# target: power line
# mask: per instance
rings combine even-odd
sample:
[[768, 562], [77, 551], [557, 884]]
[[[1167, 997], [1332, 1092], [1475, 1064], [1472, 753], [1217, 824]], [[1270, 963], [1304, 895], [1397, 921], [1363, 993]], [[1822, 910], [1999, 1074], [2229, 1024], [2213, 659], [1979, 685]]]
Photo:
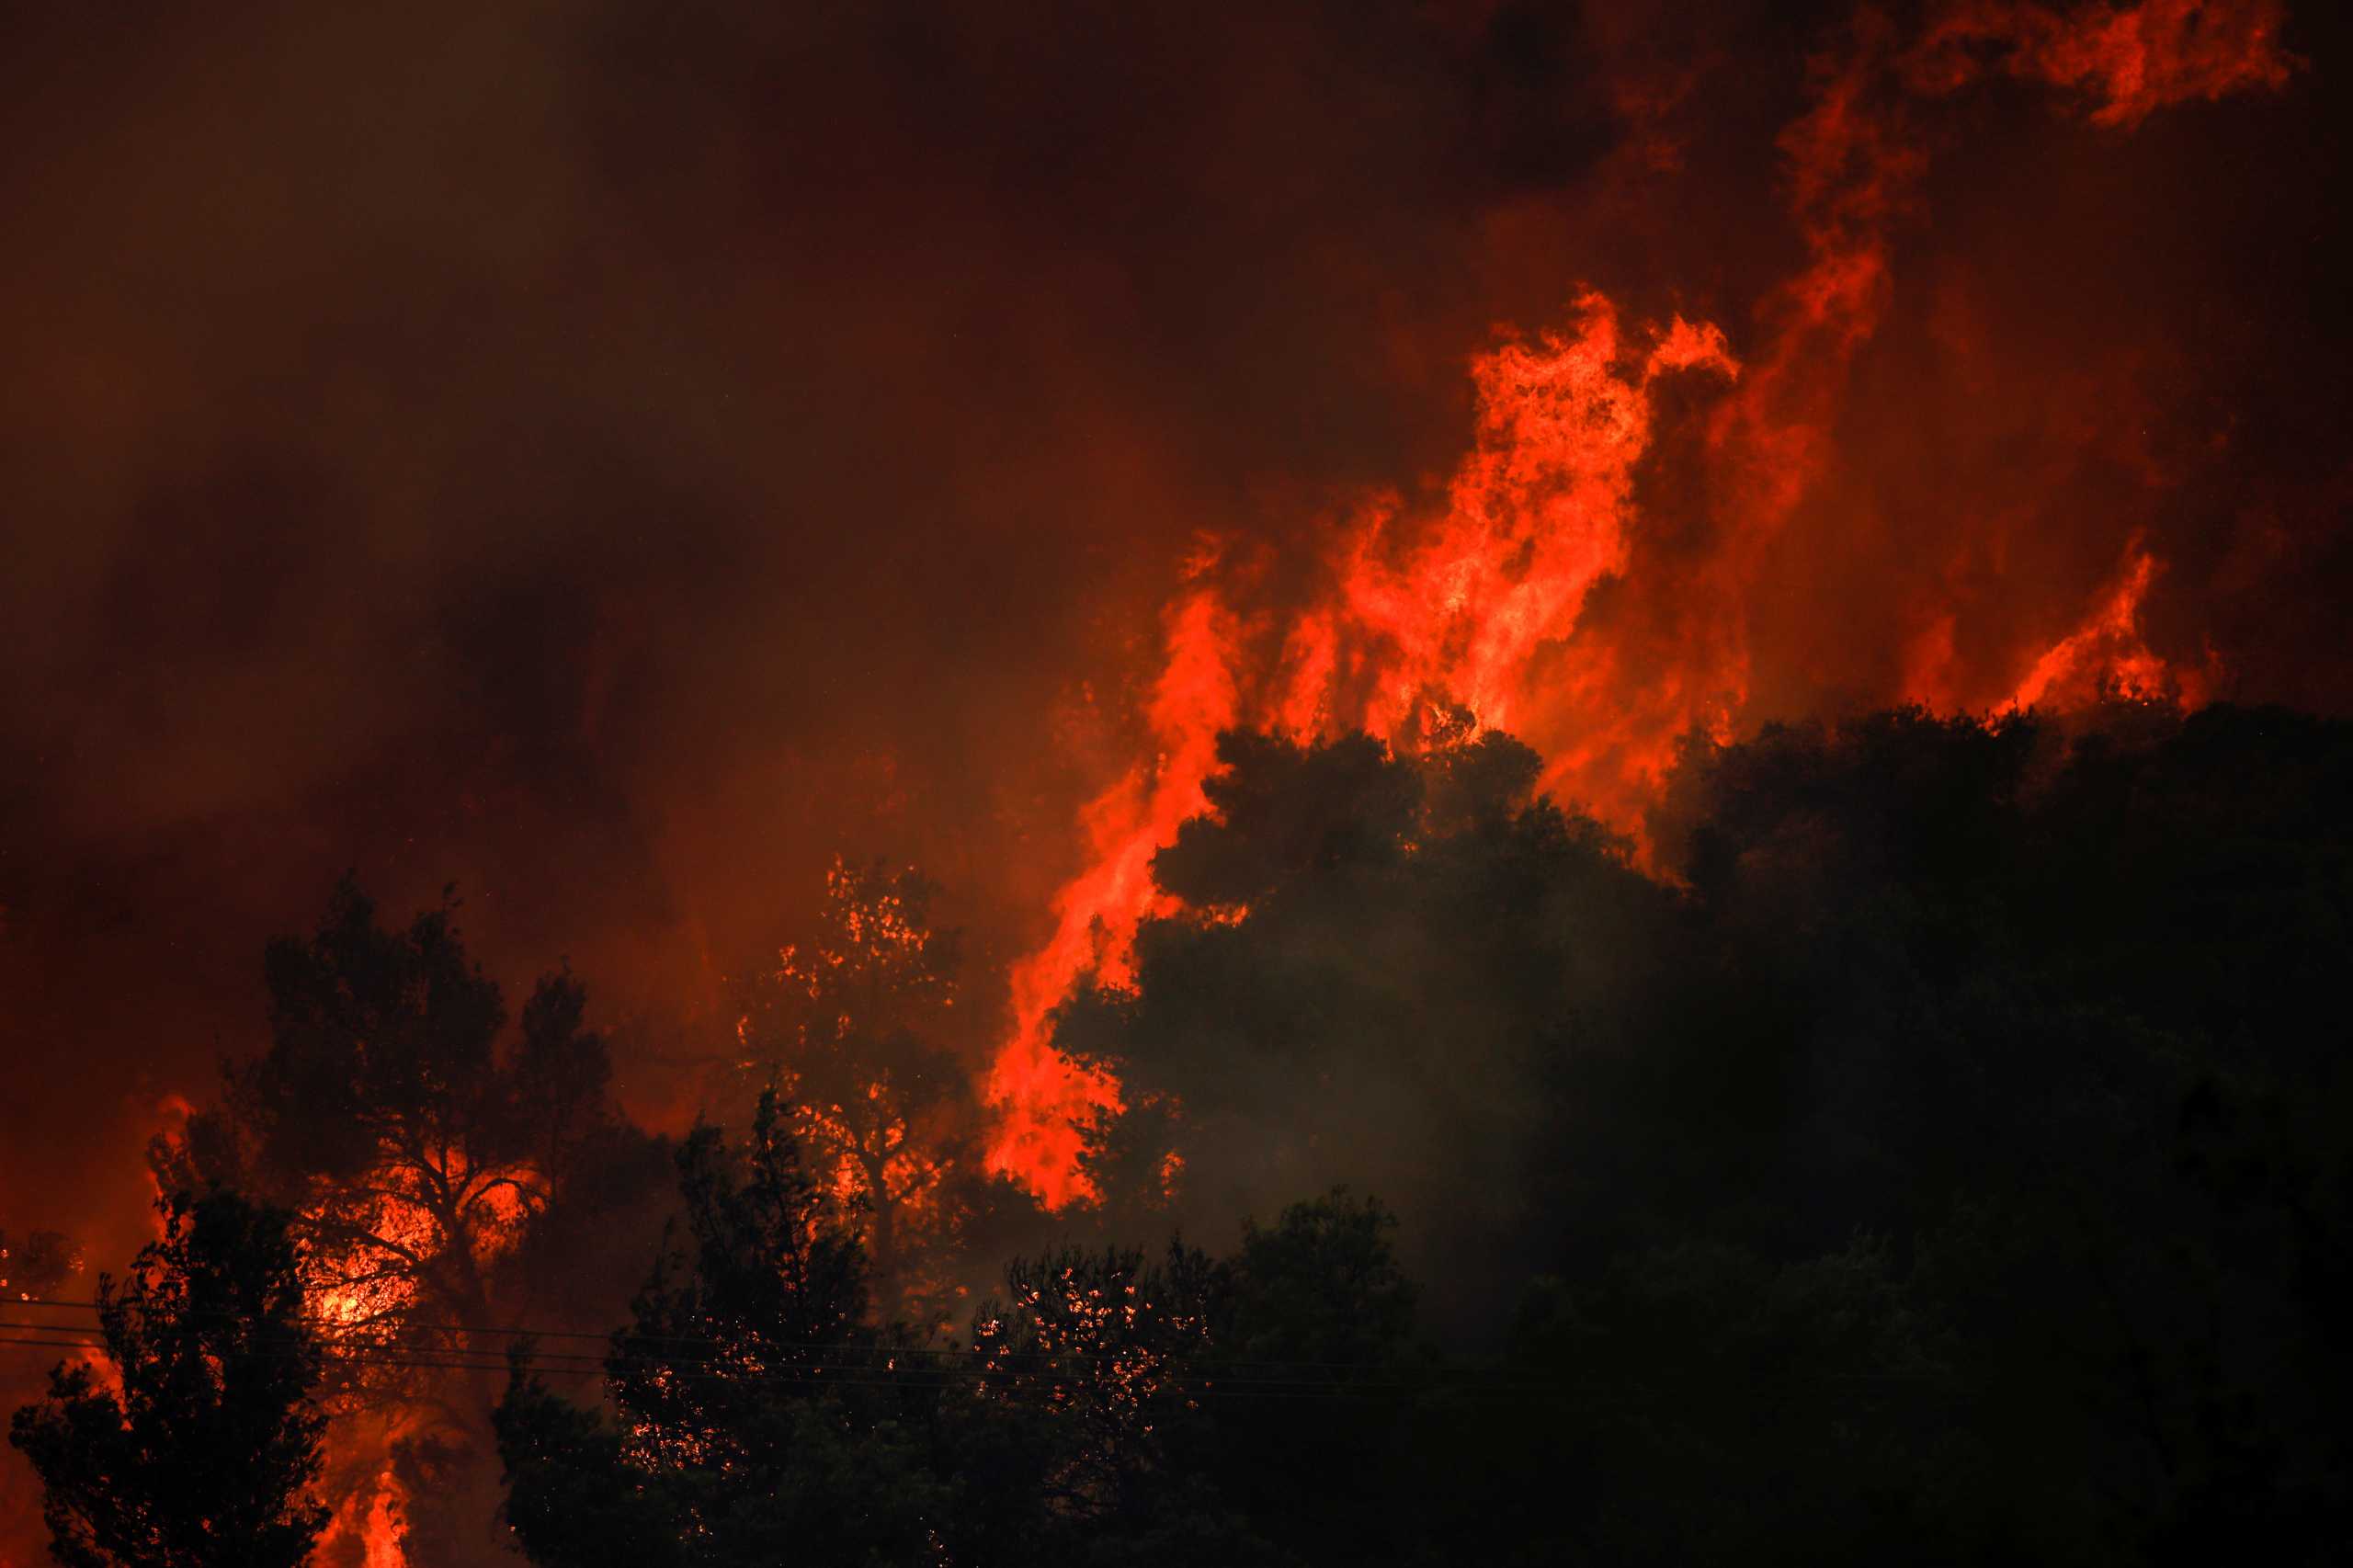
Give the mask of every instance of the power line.
[[[888, 1371], [893, 1383], [919, 1383], [925, 1378], [980, 1381], [1082, 1373], [1103, 1358], [1088, 1357], [1048, 1358], [1049, 1366], [1039, 1369], [1004, 1368], [988, 1352], [901, 1352], [894, 1355], [871, 1347], [833, 1346], [856, 1371]], [[765, 1379], [828, 1383], [842, 1381], [844, 1374], [760, 1366], [725, 1369], [682, 1366], [654, 1357], [600, 1358], [558, 1352], [552, 1359], [572, 1364], [549, 1366], [536, 1360], [526, 1363], [528, 1369], [567, 1374], [625, 1376], [631, 1373], [662, 1373], [671, 1378], [733, 1382]], [[508, 1369], [508, 1360], [459, 1351], [438, 1356], [423, 1353], [373, 1353], [363, 1347], [322, 1346], [316, 1353], [324, 1360], [353, 1365], [494, 1371]], [[1369, 1392], [1422, 1386], [1410, 1380], [1349, 1380], [1237, 1376], [1226, 1381], [1256, 1388], [1363, 1389]], [[104, 1341], [85, 1338], [0, 1338], [3, 1343], [107, 1351]], [[233, 1353], [265, 1359], [295, 1358], [306, 1351], [283, 1340], [276, 1346], [261, 1343]], [[53, 1335], [74, 1332], [42, 1324], [0, 1321], [0, 1327]], [[1169, 1381], [1217, 1382], [1214, 1372], [1173, 1374]], [[878, 1356], [884, 1358], [882, 1368], [872, 1365]]]
[[[781, 1382], [817, 1386], [885, 1386], [904, 1388], [1074, 1381], [1120, 1358], [1116, 1355], [992, 1351], [976, 1348], [892, 1350], [888, 1346], [801, 1343], [801, 1347], [848, 1362], [841, 1370], [761, 1366], [718, 1369], [692, 1361], [683, 1366], [659, 1357], [550, 1352], [527, 1363], [528, 1369], [557, 1376], [660, 1375], [671, 1381], [722, 1383]], [[1563, 1388], [1560, 1381], [1512, 1369], [1420, 1369], [1358, 1363], [1370, 1376], [1342, 1378], [1268, 1375], [1267, 1369], [1289, 1372], [1301, 1363], [1220, 1362], [1202, 1369], [1165, 1373], [1165, 1385], [1195, 1392], [1361, 1397], [1425, 1392], [1478, 1398], [1522, 1390]], [[511, 1367], [505, 1355], [328, 1344], [316, 1350], [321, 1360], [340, 1365], [409, 1369], [497, 1372]], [[86, 1338], [0, 1336], [0, 1344], [106, 1352], [104, 1341]], [[95, 1333], [49, 1323], [0, 1320], [0, 1328], [54, 1335]], [[281, 1339], [278, 1348], [256, 1344], [242, 1353], [266, 1358], [301, 1358], [305, 1350]], [[1007, 1365], [1017, 1359], [1043, 1365]], [[724, 1343], [703, 1337], [697, 1344]]]
[[[411, 1323], [401, 1325], [399, 1332], [422, 1335], [479, 1335], [584, 1341], [611, 1346], [622, 1343], [679, 1346], [705, 1346], [740, 1352], [745, 1339], [705, 1335], [644, 1335], [626, 1328], [603, 1334], [542, 1328], [527, 1325], [506, 1326], [441, 1323]], [[1392, 1361], [1258, 1358], [1219, 1360], [1219, 1366], [1233, 1369], [1314, 1369], [1370, 1372], [1402, 1376], [1487, 1376], [1487, 1369], [1469, 1367], [1415, 1368]], [[975, 1346], [957, 1347], [907, 1347], [903, 1353], [911, 1356], [957, 1355], [1031, 1360], [1073, 1361], [1117, 1359], [1117, 1352], [1095, 1356], [1045, 1351], [983, 1351]], [[776, 1338], [754, 1334], [745, 1336], [767, 1348], [833, 1353], [846, 1349], [840, 1342]], [[63, 1310], [97, 1310], [98, 1302], [24, 1297], [14, 1305]], [[349, 1320], [316, 1315], [300, 1320], [329, 1328], [371, 1333], [373, 1325], [352, 1325]], [[200, 1310], [197, 1315], [222, 1318], [236, 1316], [224, 1309]], [[559, 1358], [579, 1354], [557, 1351], [541, 1354]]]
[[[1535, 1403], [1599, 1407], [1634, 1403], [1654, 1404], [1656, 1396], [1621, 1386], [1574, 1384], [1498, 1368], [1490, 1381], [1472, 1383], [1218, 1377], [1215, 1371], [1172, 1373], [1155, 1390], [1195, 1399], [1252, 1398], [1360, 1403], [1423, 1393], [1462, 1408]], [[991, 1368], [915, 1363], [905, 1368], [853, 1365], [835, 1371], [762, 1367], [701, 1372], [654, 1362], [620, 1370], [660, 1370], [668, 1381], [734, 1385], [777, 1384], [814, 1389], [849, 1387], [917, 1392], [983, 1388], [993, 1383], [1003, 1396], [1036, 1399], [1049, 1383], [1058, 1394], [1068, 1385], [1062, 1379]], [[1738, 1390], [1748, 1394], [1786, 1393], [1797, 1384], [1847, 1386], [1941, 1383], [1930, 1374], [1824, 1374], [1784, 1380], [1751, 1379]], [[410, 1356], [375, 1356], [330, 1350], [321, 1353], [325, 1361], [401, 1369], [498, 1371], [505, 1362]], [[85, 1339], [0, 1335], [0, 1346], [105, 1352], [104, 1344]], [[529, 1369], [553, 1376], [616, 1376], [613, 1367], [575, 1365]], [[290, 1358], [302, 1352], [256, 1348], [245, 1353], [258, 1358]]]
[[[657, 1374], [676, 1382], [915, 1389], [1075, 1381], [1121, 1358], [1120, 1353], [989, 1350], [975, 1346], [913, 1347], [751, 1337], [748, 1349], [802, 1353], [836, 1361], [839, 1370], [757, 1365], [718, 1369], [707, 1358], [688, 1357], [683, 1365], [657, 1354], [623, 1354], [616, 1342], [681, 1346], [745, 1355], [746, 1342], [709, 1335], [642, 1335], [443, 1324], [412, 1326], [415, 1332], [600, 1341], [614, 1347], [608, 1354], [534, 1348], [525, 1369], [548, 1376], [622, 1378]], [[1367, 1400], [1417, 1394], [1469, 1404], [1563, 1401], [1588, 1403], [1631, 1394], [1519, 1368], [1399, 1364], [1393, 1362], [1218, 1360], [1190, 1369], [1165, 1373], [1164, 1387], [1204, 1396]], [[505, 1352], [334, 1342], [330, 1335], [319, 1346], [320, 1358], [331, 1364], [396, 1370], [502, 1371], [512, 1367]], [[1935, 1373], [1822, 1373], [1792, 1381], [1857, 1388], [1941, 1384]], [[101, 1340], [61, 1338], [29, 1339], [0, 1335], [0, 1346], [106, 1351]], [[60, 1335], [97, 1333], [56, 1323], [0, 1321], [0, 1328]], [[15, 1304], [51, 1310], [96, 1310], [97, 1302], [28, 1298]], [[246, 1355], [300, 1357], [300, 1348], [275, 1350], [256, 1346]], [[1751, 1386], [1785, 1388], [1790, 1381], [1750, 1379]], [[1313, 1370], [1351, 1372], [1351, 1377], [1300, 1375]], [[216, 1308], [200, 1315], [234, 1317]]]
[[[982, 1387], [999, 1380], [999, 1393], [1033, 1399], [1041, 1390], [1019, 1385], [1017, 1380], [1042, 1381], [1038, 1374], [995, 1374], [984, 1369], [916, 1368], [881, 1376], [871, 1375], [875, 1369], [859, 1369], [860, 1375], [763, 1369], [722, 1373], [667, 1370], [669, 1381], [731, 1384], [780, 1384], [811, 1388], [852, 1387], [916, 1391]], [[1225, 1381], [1198, 1377], [1170, 1377], [1162, 1386], [1166, 1392], [1193, 1399], [1251, 1398], [1361, 1402], [1414, 1392], [1412, 1385], [1245, 1380]], [[1502, 1386], [1446, 1391], [1476, 1404], [1570, 1402], [1570, 1391], [1533, 1382], [1516, 1388]], [[405, 1358], [362, 1358], [327, 1353], [325, 1359], [404, 1369], [479, 1371], [500, 1369], [486, 1362]], [[105, 1352], [104, 1345], [93, 1341], [0, 1335], [0, 1346]], [[531, 1369], [557, 1376], [607, 1376], [606, 1369], [574, 1366]], [[248, 1351], [261, 1359], [290, 1358], [300, 1352]]]
[[[408, 1325], [415, 1333], [588, 1340], [614, 1346], [606, 1354], [534, 1348], [527, 1366], [556, 1372], [623, 1372], [651, 1369], [732, 1382], [751, 1374], [744, 1370], [692, 1373], [660, 1354], [622, 1354], [619, 1342], [710, 1348], [740, 1358], [750, 1351], [803, 1352], [831, 1359], [903, 1359], [919, 1369], [984, 1376], [1072, 1372], [1120, 1361], [1123, 1353], [994, 1349], [976, 1346], [914, 1346], [772, 1338], [753, 1333], [740, 1338], [708, 1335], [640, 1335], [625, 1329], [606, 1335], [533, 1328], [438, 1324]], [[1292, 1385], [1353, 1389], [1399, 1388], [1475, 1393], [1483, 1386], [1563, 1383], [1560, 1377], [1532, 1377], [1523, 1368], [1365, 1361], [1213, 1358], [1209, 1363], [1216, 1372], [1256, 1386]], [[357, 1364], [463, 1369], [505, 1369], [509, 1364], [505, 1352], [346, 1342], [325, 1335], [321, 1352], [329, 1358]], [[1821, 1381], [1858, 1383], [1918, 1383], [1942, 1381], [1934, 1372], [1817, 1373]], [[0, 1322], [0, 1327], [58, 1333], [97, 1333], [60, 1324]], [[17, 1305], [73, 1310], [93, 1310], [98, 1303], [24, 1298]], [[1312, 1369], [1365, 1374], [1324, 1378], [1274, 1375]], [[215, 1308], [197, 1315], [229, 1319], [233, 1313]], [[314, 1318], [308, 1322], [339, 1324], [345, 1320]], [[1006, 1363], [1039, 1363], [1029, 1369]], [[689, 1357], [688, 1367], [705, 1359]]]

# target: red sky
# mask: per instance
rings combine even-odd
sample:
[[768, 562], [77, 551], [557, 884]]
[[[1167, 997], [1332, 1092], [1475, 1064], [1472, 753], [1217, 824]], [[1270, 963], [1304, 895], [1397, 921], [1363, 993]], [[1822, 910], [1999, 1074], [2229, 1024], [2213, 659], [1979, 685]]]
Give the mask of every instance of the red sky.
[[[1050, 929], [1052, 893], [1086, 859], [1074, 813], [1145, 752], [1163, 613], [1205, 530], [1252, 568], [1252, 603], [1290, 610], [1322, 593], [1333, 529], [1380, 493], [1427, 513], [1477, 446], [1474, 359], [1574, 325], [1589, 288], [1628, 324], [1714, 323], [1751, 389], [1768, 372], [1819, 224], [1788, 136], [1864, 48], [1843, 5], [1000, 6], [426, 4], [374, 10], [237, 4], [132, 26], [85, 6], [18, 17], [0, 73], [0, 470], [6, 494], [0, 650], [0, 1225], [70, 1224], [111, 1259], [136, 1239], [144, 1188], [138, 1155], [168, 1094], [199, 1095], [262, 1028], [261, 942], [310, 920], [346, 866], [397, 910], [459, 884], [470, 934], [514, 986], [568, 954], [624, 1037], [624, 1085], [642, 1107], [676, 1114], [710, 968], [767, 942], [837, 851], [919, 859], [949, 887], [983, 995]], [[1740, 562], [1745, 721], [1917, 696], [1923, 636], [1944, 638], [1939, 691], [1981, 703], [2104, 601], [2137, 549], [2156, 560], [2137, 631], [2172, 666], [2211, 672], [2217, 694], [2346, 709], [2348, 159], [2331, 106], [2353, 61], [2333, 6], [2287, 11], [2280, 80], [2101, 86], [2004, 6], [1888, 7], [1898, 53], [1955, 18], [2009, 28], [2002, 50], [1965, 37], [1968, 86], [1875, 75], [1859, 107], [1903, 165], [1873, 222], [1887, 274], [1866, 335], [1780, 385], [1822, 443], [1788, 524]], [[1665, 660], [1709, 564], [1731, 559], [1724, 484], [1706, 449], [1725, 383], [1664, 381], [1633, 489], [1629, 560], [1582, 612], [1638, 655]]]

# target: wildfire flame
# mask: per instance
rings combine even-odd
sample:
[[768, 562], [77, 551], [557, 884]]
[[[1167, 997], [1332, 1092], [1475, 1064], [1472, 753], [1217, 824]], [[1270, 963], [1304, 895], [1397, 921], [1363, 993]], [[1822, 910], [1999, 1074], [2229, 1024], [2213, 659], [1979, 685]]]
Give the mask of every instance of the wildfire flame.
[[344, 1568], [405, 1568], [409, 1561], [405, 1545], [410, 1495], [391, 1454], [392, 1446], [403, 1434], [404, 1421], [365, 1415], [340, 1425], [331, 1452], [331, 1494], [335, 1507], [317, 1547], [316, 1562]]
[[[1001, 1119], [988, 1158], [1056, 1207], [1093, 1196], [1078, 1166], [1084, 1120], [1121, 1105], [1117, 1082], [1061, 1058], [1051, 1043], [1051, 1012], [1086, 971], [1122, 983], [1136, 926], [1165, 906], [1149, 866], [1185, 818], [1201, 812], [1218, 732], [1245, 723], [1303, 738], [1362, 730], [1399, 746], [1414, 744], [1431, 713], [1466, 715], [1471, 731], [1509, 727], [1551, 759], [1544, 785], [1636, 838], [1682, 735], [1729, 736], [1752, 695], [1748, 608], [1765, 555], [1825, 472], [1849, 362], [1878, 329], [1891, 292], [1892, 234], [1929, 164], [1917, 110], [1995, 70], [2075, 94], [2092, 124], [2126, 130], [2168, 105], [2284, 84], [2295, 62], [2279, 51], [2278, 0], [2159, 0], [2073, 9], [1990, 1], [1948, 6], [1909, 44], [1876, 12], [1859, 15], [1844, 45], [1812, 62], [1811, 106], [1781, 136], [1790, 205], [1805, 244], [1805, 265], [1764, 302], [1756, 349], [1744, 360], [1722, 327], [1677, 318], [1661, 326], [1628, 325], [1611, 299], [1583, 290], [1561, 330], [1506, 339], [1470, 361], [1477, 408], [1471, 449], [1433, 503], [1372, 495], [1327, 534], [1313, 594], [1275, 615], [1252, 613], [1248, 573], [1207, 550], [1163, 616], [1166, 653], [1144, 709], [1151, 748], [1082, 812], [1086, 865], [1055, 896], [1051, 935], [1012, 971], [1013, 1021], [986, 1084]], [[2195, 703], [2207, 683], [2172, 669], [2143, 640], [2141, 608], [2164, 562], [2131, 541], [2120, 575], [2075, 627], [2021, 657], [2004, 688], [1973, 689], [1951, 670], [1958, 609], [1931, 608], [1901, 663], [1904, 699], [1976, 710], [2084, 700], [2099, 692]], [[1677, 583], [1668, 624], [1631, 631], [1587, 621], [1598, 588], [1643, 574], [1637, 467], [1653, 449], [1665, 385], [1680, 377], [1710, 377], [1716, 396], [1694, 449], [1711, 496], [1711, 552]]]

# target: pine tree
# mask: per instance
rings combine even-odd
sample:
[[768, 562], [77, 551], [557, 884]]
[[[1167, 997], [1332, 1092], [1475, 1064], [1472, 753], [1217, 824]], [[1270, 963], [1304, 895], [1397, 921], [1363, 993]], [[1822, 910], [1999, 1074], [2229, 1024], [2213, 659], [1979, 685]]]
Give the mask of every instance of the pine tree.
[[100, 1330], [110, 1368], [63, 1362], [51, 1370], [48, 1396], [16, 1412], [10, 1436], [41, 1479], [52, 1554], [69, 1568], [294, 1568], [308, 1559], [328, 1516], [309, 1493], [320, 1471], [323, 1418], [309, 1398], [321, 1372], [321, 1348], [306, 1324], [298, 1254], [284, 1214], [219, 1189], [197, 1199], [184, 1193], [162, 1201], [163, 1235], [141, 1252], [121, 1286], [102, 1275], [98, 1290]]

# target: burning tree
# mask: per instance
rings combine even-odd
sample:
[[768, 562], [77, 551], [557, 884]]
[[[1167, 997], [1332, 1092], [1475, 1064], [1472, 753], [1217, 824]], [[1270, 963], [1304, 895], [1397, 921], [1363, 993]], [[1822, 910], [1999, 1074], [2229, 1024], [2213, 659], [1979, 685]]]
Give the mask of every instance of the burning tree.
[[1201, 1428], [1194, 1390], [1225, 1270], [1199, 1251], [1174, 1244], [1160, 1267], [1133, 1251], [1063, 1249], [1007, 1267], [1006, 1296], [981, 1310], [969, 1348], [870, 1322], [866, 1251], [832, 1185], [804, 1163], [780, 1096], [767, 1092], [740, 1154], [708, 1127], [689, 1137], [677, 1157], [685, 1219], [604, 1361], [605, 1392], [618, 1420], [608, 1422], [552, 1392], [521, 1351], [495, 1421], [517, 1545], [546, 1568], [620, 1564], [755, 1565], [783, 1562], [941, 1562], [989, 1568], [1051, 1561], [1168, 1565], [1261, 1561], [1264, 1549], [1171, 1444], [1197, 1444]]
[[322, 1350], [309, 1324], [298, 1246], [284, 1214], [219, 1190], [199, 1199], [183, 1193], [162, 1202], [162, 1237], [141, 1251], [122, 1288], [100, 1277], [99, 1328], [110, 1367], [63, 1363], [51, 1373], [48, 1397], [16, 1413], [10, 1437], [41, 1477], [52, 1556], [75, 1568], [295, 1568], [308, 1560], [329, 1514], [310, 1494], [321, 1470], [323, 1417], [309, 1398], [322, 1373]]
[[347, 879], [312, 937], [274, 941], [267, 953], [272, 1042], [257, 1058], [227, 1065], [225, 1104], [150, 1150], [162, 1186], [231, 1180], [292, 1210], [311, 1308], [345, 1358], [331, 1390], [335, 1408], [380, 1422], [388, 1409], [426, 1417], [394, 1448], [395, 1468], [365, 1461], [348, 1487], [382, 1489], [375, 1471], [454, 1475], [464, 1451], [479, 1444], [494, 1394], [498, 1343], [482, 1336], [559, 1307], [540, 1292], [563, 1277], [576, 1296], [582, 1267], [553, 1267], [550, 1251], [580, 1251], [580, 1236], [627, 1206], [639, 1176], [652, 1187], [647, 1140], [620, 1122], [608, 1097], [609, 1064], [603, 1039], [585, 1025], [585, 989], [567, 970], [541, 979], [511, 1031], [500, 988], [467, 955], [449, 899], [400, 930], [379, 925], [373, 904]]
[[971, 1339], [984, 1375], [983, 1394], [1042, 1415], [1047, 1440], [1037, 1484], [1049, 1516], [1082, 1529], [1137, 1528], [1158, 1516], [1168, 1479], [1167, 1448], [1172, 1426], [1197, 1411], [1193, 1365], [1209, 1351], [1222, 1284], [1219, 1266], [1203, 1253], [1172, 1241], [1164, 1262], [1154, 1267], [1138, 1249], [1110, 1248], [1095, 1253], [1073, 1246], [1007, 1264], [1005, 1299], [983, 1303], [975, 1316]]
[[824, 899], [805, 938], [779, 949], [775, 962], [748, 976], [736, 988], [739, 1065], [777, 1087], [786, 1123], [836, 1194], [859, 1212], [878, 1305], [883, 1312], [936, 1313], [943, 1282], [936, 1266], [966, 1221], [989, 1200], [974, 1136], [978, 1119], [967, 1067], [944, 1043], [957, 998], [955, 933], [933, 930], [929, 912], [939, 889], [914, 869], [836, 863], [826, 876]]
[[865, 1251], [827, 1186], [804, 1166], [778, 1096], [763, 1095], [747, 1150], [737, 1157], [714, 1128], [699, 1128], [677, 1153], [686, 1228], [665, 1251], [606, 1364], [606, 1389], [620, 1422], [614, 1429], [549, 1391], [520, 1353], [495, 1425], [509, 1486], [506, 1515], [527, 1557], [558, 1568], [609, 1563], [753, 1564], [783, 1562], [913, 1562], [935, 1558], [947, 1494], [930, 1476], [915, 1432], [903, 1423], [889, 1376], [911, 1353], [869, 1327]]

